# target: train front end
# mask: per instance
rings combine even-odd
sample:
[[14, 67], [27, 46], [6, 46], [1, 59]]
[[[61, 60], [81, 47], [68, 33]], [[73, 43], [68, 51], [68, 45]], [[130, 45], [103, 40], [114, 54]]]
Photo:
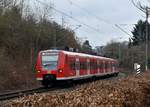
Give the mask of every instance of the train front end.
[[54, 51], [51, 50], [47, 51], [43, 51], [39, 52], [37, 59], [36, 66], [35, 65], [36, 73], [36, 79], [42, 82], [42, 85], [47, 86], [54, 84], [55, 80], [56, 82], [58, 68], [59, 52], [60, 51]]

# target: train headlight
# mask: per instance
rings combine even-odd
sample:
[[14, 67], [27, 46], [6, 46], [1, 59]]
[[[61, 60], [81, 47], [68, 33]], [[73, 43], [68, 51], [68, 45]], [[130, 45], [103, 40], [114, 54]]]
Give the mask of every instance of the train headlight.
[[63, 72], [63, 69], [59, 69], [58, 72], [61, 73]]
[[40, 69], [39, 71], [38, 69], [37, 73], [41, 73]]

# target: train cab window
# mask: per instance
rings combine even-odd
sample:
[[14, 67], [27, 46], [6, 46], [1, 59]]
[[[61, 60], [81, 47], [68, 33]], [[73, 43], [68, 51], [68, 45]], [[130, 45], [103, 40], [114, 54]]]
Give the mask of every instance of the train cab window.
[[57, 69], [58, 57], [58, 53], [48, 53], [44, 52], [46, 53], [41, 53], [42, 63], [42, 68], [46, 70], [53, 70]]

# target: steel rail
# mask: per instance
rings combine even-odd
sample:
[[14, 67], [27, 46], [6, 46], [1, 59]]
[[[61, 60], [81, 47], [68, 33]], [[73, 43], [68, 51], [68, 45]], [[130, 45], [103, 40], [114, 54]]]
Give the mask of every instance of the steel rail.
[[27, 95], [31, 95], [35, 93], [41, 93], [45, 92], [52, 91], [55, 89], [53, 88], [48, 88], [40, 87], [38, 88], [26, 90], [23, 90], [15, 92], [11, 92], [2, 94], [0, 94], [0, 101], [9, 100], [10, 99], [17, 98]]

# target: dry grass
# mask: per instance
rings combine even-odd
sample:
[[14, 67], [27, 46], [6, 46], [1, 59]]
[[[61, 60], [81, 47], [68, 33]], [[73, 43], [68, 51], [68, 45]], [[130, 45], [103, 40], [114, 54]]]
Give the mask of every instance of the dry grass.
[[139, 75], [133, 75], [128, 77], [114, 82], [115, 81], [98, 81], [83, 85], [79, 88], [70, 92], [67, 92], [59, 94], [60, 93], [54, 94], [38, 94], [27, 96], [24, 97], [13, 101], [6, 105], [9, 107], [96, 107], [98, 106], [103, 107], [103, 106], [110, 107], [149, 107], [150, 103], [150, 72]]

